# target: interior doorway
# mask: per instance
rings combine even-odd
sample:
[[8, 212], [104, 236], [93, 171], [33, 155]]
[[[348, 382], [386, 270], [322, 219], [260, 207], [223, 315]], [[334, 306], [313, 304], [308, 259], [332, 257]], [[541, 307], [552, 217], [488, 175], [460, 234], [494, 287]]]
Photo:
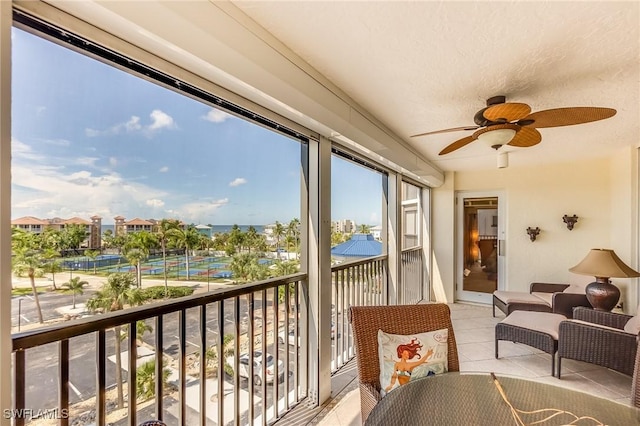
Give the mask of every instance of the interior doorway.
[[464, 194], [460, 193], [457, 200], [458, 210], [458, 260], [457, 299], [482, 303], [491, 303], [492, 293], [500, 287], [504, 266], [504, 240], [500, 198], [500, 194]]

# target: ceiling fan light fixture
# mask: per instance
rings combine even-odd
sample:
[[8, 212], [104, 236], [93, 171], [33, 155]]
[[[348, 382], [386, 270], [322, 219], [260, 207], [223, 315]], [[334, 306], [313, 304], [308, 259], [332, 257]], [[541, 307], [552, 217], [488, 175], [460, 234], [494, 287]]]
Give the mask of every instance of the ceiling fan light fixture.
[[497, 167], [500, 168], [507, 168], [509, 164], [508, 159], [508, 152], [506, 151], [502, 151], [504, 152], [499, 151], [497, 155]]
[[503, 145], [507, 144], [514, 137], [516, 133], [516, 129], [506, 128], [497, 129], [484, 132], [478, 135], [478, 139], [486, 145], [491, 147], [497, 149]]

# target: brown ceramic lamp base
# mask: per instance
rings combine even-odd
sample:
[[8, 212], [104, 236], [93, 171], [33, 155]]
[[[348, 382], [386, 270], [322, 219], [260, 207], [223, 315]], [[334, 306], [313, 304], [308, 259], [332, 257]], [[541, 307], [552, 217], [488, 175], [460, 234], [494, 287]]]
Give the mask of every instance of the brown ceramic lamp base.
[[620, 292], [618, 288], [609, 282], [608, 278], [604, 278], [596, 277], [596, 282], [593, 282], [587, 285], [585, 291], [588, 300], [594, 309], [602, 311], [611, 311], [616, 305], [620, 296]]

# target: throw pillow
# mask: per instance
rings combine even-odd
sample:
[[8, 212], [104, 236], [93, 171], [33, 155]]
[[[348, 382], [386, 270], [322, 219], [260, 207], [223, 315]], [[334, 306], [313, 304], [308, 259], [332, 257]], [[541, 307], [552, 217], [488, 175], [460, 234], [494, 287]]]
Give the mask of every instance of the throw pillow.
[[394, 389], [412, 380], [446, 372], [448, 371], [447, 347], [448, 332], [447, 328], [435, 331], [407, 335], [400, 335], [390, 334], [378, 329], [378, 348], [380, 367], [380, 380], [382, 396]]
[[638, 306], [638, 310], [635, 316], [628, 320], [624, 327], [625, 332], [637, 335], [640, 331], [640, 306]]

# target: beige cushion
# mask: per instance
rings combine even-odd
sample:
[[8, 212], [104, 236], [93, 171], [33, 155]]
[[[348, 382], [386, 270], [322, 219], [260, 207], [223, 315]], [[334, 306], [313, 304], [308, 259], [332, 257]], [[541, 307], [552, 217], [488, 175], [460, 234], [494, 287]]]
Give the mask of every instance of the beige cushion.
[[625, 324], [624, 329], [625, 332], [637, 335], [638, 334], [640, 333], [640, 306], [638, 306], [636, 313], [636, 315], [634, 316]]
[[[442, 329], [436, 331], [406, 335], [395, 335], [378, 330], [378, 348], [380, 367], [380, 380], [382, 396], [409, 381], [437, 374], [448, 372], [448, 329]], [[402, 357], [405, 353], [409, 356], [403, 361]]]
[[560, 322], [567, 319], [564, 315], [545, 312], [521, 311], [514, 311], [500, 322], [503, 323], [541, 332], [550, 335], [554, 340], [558, 340], [559, 328]]
[[587, 321], [572, 319], [571, 319], [567, 321], [571, 321], [575, 323], [583, 324], [588, 326], [600, 328], [602, 329], [620, 332], [625, 331], [618, 328], [606, 326], [601, 324], [594, 323]]
[[554, 293], [542, 292], [532, 292], [532, 295], [539, 298], [545, 302], [548, 306], [552, 306], [553, 296]]
[[522, 292], [508, 291], [494, 291], [493, 295], [502, 301], [507, 304], [512, 303], [522, 303], [545, 304], [550, 306], [550, 302], [548, 303], [541, 298], [529, 293]]

